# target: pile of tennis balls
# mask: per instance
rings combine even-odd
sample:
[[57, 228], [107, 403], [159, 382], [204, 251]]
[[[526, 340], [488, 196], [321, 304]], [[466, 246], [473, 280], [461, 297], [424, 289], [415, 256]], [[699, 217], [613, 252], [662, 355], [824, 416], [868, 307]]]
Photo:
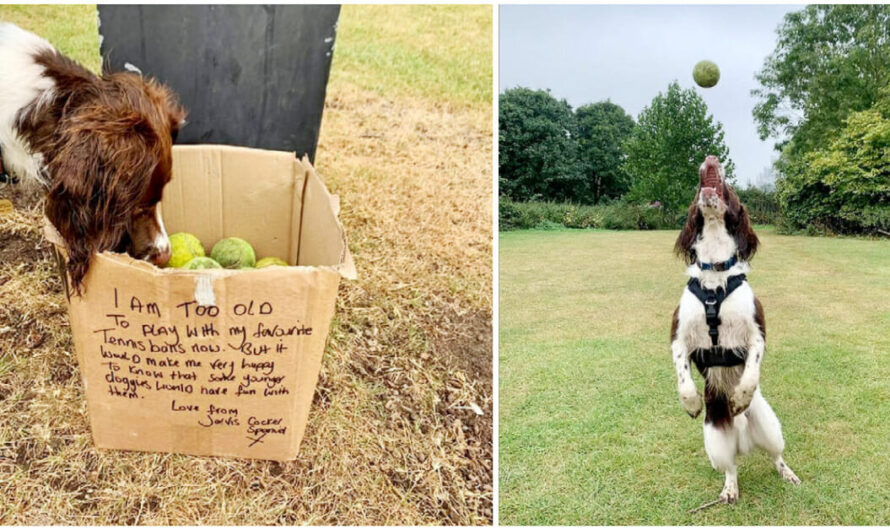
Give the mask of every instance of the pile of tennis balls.
[[288, 262], [276, 257], [266, 257], [257, 261], [255, 252], [252, 246], [245, 240], [237, 237], [224, 238], [214, 245], [208, 258], [201, 240], [192, 234], [184, 232], [178, 232], [169, 237], [171, 249], [171, 257], [165, 267], [191, 270], [208, 269], [257, 269], [275, 265], [282, 266], [288, 266]]

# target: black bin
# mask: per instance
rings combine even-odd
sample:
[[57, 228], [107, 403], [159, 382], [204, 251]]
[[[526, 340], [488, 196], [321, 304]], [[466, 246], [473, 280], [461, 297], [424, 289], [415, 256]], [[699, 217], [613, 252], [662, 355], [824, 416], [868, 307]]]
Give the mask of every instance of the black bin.
[[298, 156], [307, 154], [314, 162], [340, 7], [336, 5], [313, 6], [309, 5], [98, 5], [101, 52], [113, 70], [138, 70], [165, 83], [177, 92], [188, 113], [187, 124], [179, 134], [178, 143], [217, 143], [297, 152]]

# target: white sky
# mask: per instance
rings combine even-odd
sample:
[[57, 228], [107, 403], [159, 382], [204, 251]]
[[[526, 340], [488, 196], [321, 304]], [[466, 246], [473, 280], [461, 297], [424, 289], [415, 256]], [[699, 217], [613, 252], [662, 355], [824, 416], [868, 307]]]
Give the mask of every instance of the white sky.
[[[500, 92], [519, 85], [539, 90], [549, 88], [556, 98], [564, 98], [574, 107], [608, 99], [621, 106], [636, 120], [640, 111], [660, 92], [664, 92], [671, 81], [677, 80], [683, 88], [695, 87], [708, 105], [709, 111], [723, 126], [731, 157], [735, 163], [738, 182], [743, 185], [756, 180], [775, 157], [774, 139], [760, 142], [751, 112], [756, 101], [749, 92], [759, 86], [753, 77], [776, 46], [776, 31], [786, 13], [801, 9], [802, 5], [664, 5], [632, 6], [628, 5], [554, 6], [500, 6], [499, 49]], [[692, 79], [692, 68], [702, 58], [716, 62], [721, 70], [720, 82], [712, 89], [697, 88]]]

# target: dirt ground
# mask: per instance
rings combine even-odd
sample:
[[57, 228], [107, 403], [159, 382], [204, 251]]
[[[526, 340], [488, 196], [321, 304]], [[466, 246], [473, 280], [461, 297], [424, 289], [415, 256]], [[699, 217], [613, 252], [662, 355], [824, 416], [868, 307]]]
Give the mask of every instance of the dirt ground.
[[315, 166], [333, 193], [341, 195], [342, 216], [360, 278], [342, 283], [333, 325], [300, 456], [288, 463], [100, 450], [92, 446], [86, 408], [68, 325], [66, 304], [52, 253], [41, 235], [39, 194], [0, 187], [0, 196], [12, 199], [16, 211], [0, 215], [0, 524], [464, 524], [492, 524], [492, 330], [491, 108], [437, 102], [429, 98], [389, 97], [346, 82], [331, 82]]

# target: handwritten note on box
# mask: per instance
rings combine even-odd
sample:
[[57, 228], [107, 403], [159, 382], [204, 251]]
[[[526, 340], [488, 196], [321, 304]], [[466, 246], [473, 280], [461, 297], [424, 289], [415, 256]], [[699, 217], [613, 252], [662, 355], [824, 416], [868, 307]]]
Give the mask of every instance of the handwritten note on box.
[[[280, 255], [299, 266], [240, 271], [217, 270], [187, 271], [156, 268], [121, 254], [105, 253], [93, 257], [82, 297], [71, 294], [69, 309], [79, 365], [87, 399], [94, 442], [106, 448], [288, 460], [295, 458], [306, 426], [341, 276], [356, 277], [337, 217], [337, 201], [329, 195], [307, 161], [296, 160], [292, 154], [221, 146], [191, 146], [174, 150], [174, 178], [163, 204], [169, 230], [195, 232], [208, 247], [224, 236], [250, 234], [258, 255]], [[263, 217], [253, 216], [239, 208], [235, 214], [206, 198], [211, 188], [220, 202], [240, 191], [239, 204], [248, 209], [263, 209]], [[242, 172], [248, 166], [265, 183], [245, 191]], [[203, 208], [187, 207], [188, 203], [203, 202]], [[266, 224], [258, 230], [253, 224], [259, 220]], [[207, 216], [208, 208], [221, 215]]]

